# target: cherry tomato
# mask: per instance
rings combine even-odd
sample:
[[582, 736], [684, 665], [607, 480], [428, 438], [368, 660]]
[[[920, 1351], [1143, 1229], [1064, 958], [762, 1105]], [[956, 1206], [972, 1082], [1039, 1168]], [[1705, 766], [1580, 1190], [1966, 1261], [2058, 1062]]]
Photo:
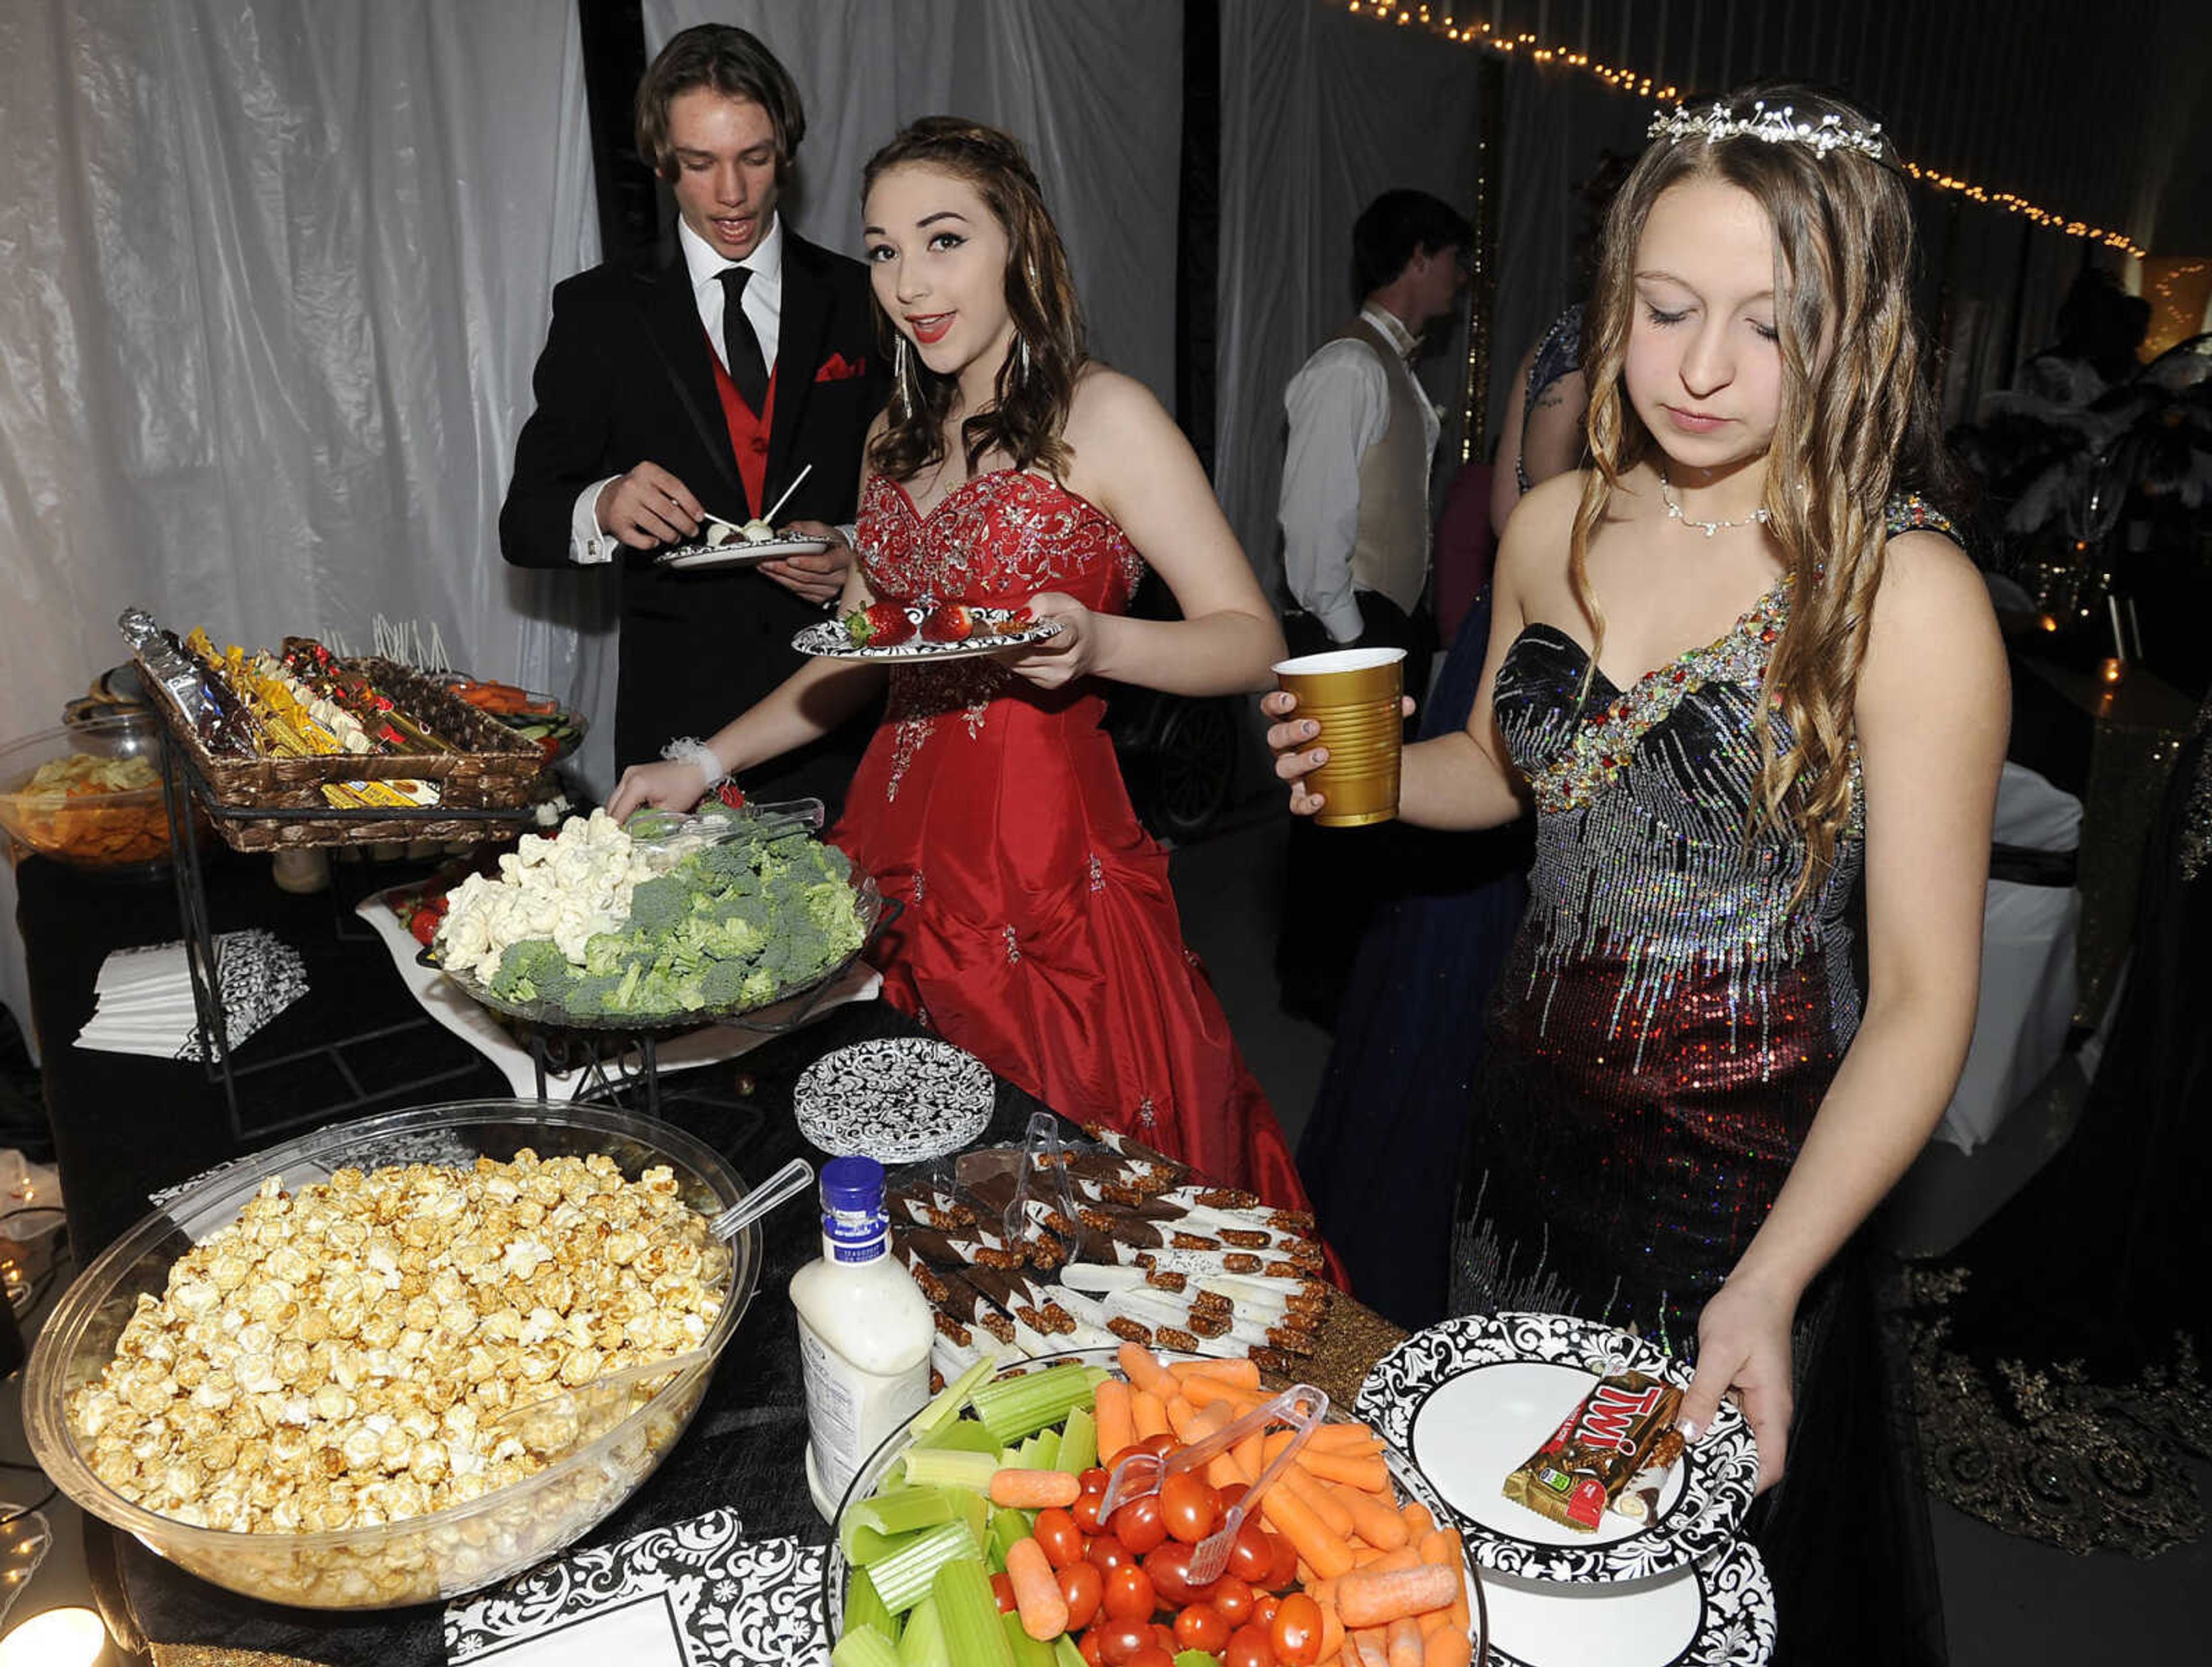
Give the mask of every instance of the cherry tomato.
[[1158, 1497], [1166, 1533], [1186, 1543], [1195, 1544], [1212, 1532], [1219, 1519], [1219, 1505], [1216, 1491], [1194, 1473], [1176, 1472], [1165, 1478]]
[[1090, 1636], [1098, 1639], [1100, 1658], [1109, 1667], [1127, 1667], [1129, 1658], [1139, 1650], [1153, 1646], [1154, 1641], [1149, 1626], [1142, 1622], [1116, 1621], [1103, 1619], [1091, 1627]]
[[1083, 1534], [1071, 1514], [1065, 1508], [1048, 1507], [1039, 1511], [1031, 1530], [1052, 1567], [1062, 1570], [1083, 1557]]
[[1096, 1535], [1104, 1532], [1103, 1520], [1099, 1508], [1103, 1502], [1103, 1494], [1102, 1491], [1085, 1491], [1069, 1509], [1071, 1519], [1085, 1535]]
[[1249, 1624], [1262, 1630], [1270, 1630], [1281, 1600], [1279, 1595], [1255, 1589], [1254, 1605]]
[[999, 1612], [1002, 1614], [1013, 1612], [1018, 1608], [1011, 1578], [1001, 1572], [991, 1576], [990, 1583]]
[[1058, 1571], [1058, 1586], [1068, 1610], [1067, 1630], [1079, 1631], [1089, 1626], [1099, 1612], [1103, 1602], [1103, 1577], [1096, 1565], [1083, 1560]]
[[1181, 1648], [1218, 1654], [1227, 1643], [1233, 1630], [1227, 1621], [1209, 1604], [1191, 1604], [1179, 1610], [1172, 1629], [1178, 1645]]
[[1104, 1580], [1103, 1603], [1103, 1613], [1113, 1620], [1126, 1621], [1149, 1621], [1158, 1604], [1153, 1581], [1141, 1567], [1133, 1562], [1114, 1570]]
[[1156, 1548], [1167, 1536], [1168, 1529], [1159, 1495], [1139, 1496], [1117, 1507], [1108, 1522], [1109, 1530], [1132, 1553], [1140, 1556]]
[[1272, 1585], [1270, 1578], [1275, 1562], [1275, 1548], [1267, 1530], [1255, 1518], [1242, 1524], [1231, 1545], [1226, 1572], [1255, 1585]]
[[1247, 1624], [1239, 1627], [1232, 1634], [1223, 1656], [1224, 1667], [1278, 1667], [1268, 1634]]
[[1171, 1627], [1155, 1620], [1152, 1624], [1150, 1629], [1155, 1644], [1172, 1657], [1177, 1649]]
[[1116, 1568], [1136, 1562], [1134, 1555], [1116, 1538], [1110, 1535], [1103, 1535], [1091, 1542], [1085, 1551], [1085, 1559], [1097, 1567], [1103, 1575], [1110, 1575]]
[[1266, 1584], [1277, 1591], [1287, 1589], [1296, 1581], [1298, 1554], [1294, 1543], [1285, 1536], [1270, 1533], [1269, 1537], [1273, 1548], [1273, 1563]]
[[1104, 1467], [1109, 1471], [1131, 1455], [1144, 1453], [1164, 1457], [1177, 1444], [1176, 1438], [1165, 1433], [1139, 1439], [1121, 1449], [1107, 1459]]
[[1129, 1657], [1124, 1667], [1174, 1667], [1173, 1656], [1156, 1643], [1149, 1643]]
[[1242, 1627], [1250, 1619], [1255, 1600], [1253, 1587], [1233, 1575], [1224, 1575], [1211, 1587], [1209, 1600], [1234, 1628]]
[[1143, 1566], [1153, 1580], [1158, 1597], [1164, 1604], [1178, 1607], [1194, 1602], [1194, 1590], [1188, 1577], [1193, 1548], [1169, 1540], [1142, 1559]]
[[1311, 1667], [1318, 1661], [1324, 1629], [1323, 1619], [1317, 1602], [1303, 1591], [1284, 1596], [1269, 1627], [1270, 1642], [1279, 1667]]
[[1099, 1633], [1095, 1627], [1081, 1634], [1077, 1641], [1077, 1647], [1087, 1667], [1103, 1667], [1103, 1657], [1100, 1653]]
[[1103, 1467], [1094, 1466], [1083, 1470], [1079, 1478], [1079, 1491], [1087, 1494], [1096, 1493], [1103, 1494], [1109, 1484], [1110, 1477], [1109, 1472]]

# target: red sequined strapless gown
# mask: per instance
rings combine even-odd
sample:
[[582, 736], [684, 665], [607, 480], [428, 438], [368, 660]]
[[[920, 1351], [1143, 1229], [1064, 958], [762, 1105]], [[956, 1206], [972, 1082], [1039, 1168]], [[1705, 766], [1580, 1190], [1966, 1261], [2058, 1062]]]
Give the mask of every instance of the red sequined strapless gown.
[[[1066, 1116], [1110, 1125], [1283, 1208], [1307, 1202], [1276, 1117], [1241, 1057], [1219, 1003], [1182, 940], [1165, 855], [1139, 824], [1104, 729], [1103, 691], [1090, 681], [1047, 691], [1015, 677], [993, 658], [892, 667], [885, 713], [855, 776], [834, 838], [906, 909], [879, 947], [886, 999]], [[890, 478], [872, 476], [863, 493], [859, 538], [866, 579], [878, 597], [950, 599], [1012, 608], [1043, 589], [1065, 593], [1103, 614], [1124, 611], [1144, 563], [1120, 527], [1097, 507], [1040, 475], [1009, 470], [979, 475], [954, 488], [925, 517]]]

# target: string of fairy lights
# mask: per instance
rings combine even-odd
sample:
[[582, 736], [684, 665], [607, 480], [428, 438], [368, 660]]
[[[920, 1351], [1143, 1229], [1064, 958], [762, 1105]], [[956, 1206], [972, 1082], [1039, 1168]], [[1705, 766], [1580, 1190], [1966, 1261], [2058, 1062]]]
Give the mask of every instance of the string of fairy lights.
[[[1589, 76], [1620, 92], [1665, 103], [1682, 97], [1684, 89], [1635, 70], [1607, 64], [1585, 53], [1545, 42], [1532, 32], [1495, 29], [1487, 21], [1457, 22], [1455, 9], [1400, 5], [1394, 0], [1347, 0], [1348, 12], [1399, 27], [1419, 28], [1448, 42], [1535, 64], [1568, 69]], [[2094, 242], [2141, 259], [2148, 252], [2124, 233], [2102, 228], [2049, 210], [2015, 193], [1990, 189], [1973, 181], [1907, 161], [1902, 166], [1920, 184], [2023, 217], [2040, 228]]]

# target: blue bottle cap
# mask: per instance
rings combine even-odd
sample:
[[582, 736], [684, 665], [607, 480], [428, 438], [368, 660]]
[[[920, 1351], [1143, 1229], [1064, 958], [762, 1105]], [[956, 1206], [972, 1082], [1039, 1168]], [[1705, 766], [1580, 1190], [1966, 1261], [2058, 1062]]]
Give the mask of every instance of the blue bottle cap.
[[837, 1157], [824, 1164], [820, 1171], [820, 1191], [824, 1211], [844, 1213], [872, 1212], [881, 1208], [885, 1181], [884, 1167], [878, 1161], [864, 1154]]

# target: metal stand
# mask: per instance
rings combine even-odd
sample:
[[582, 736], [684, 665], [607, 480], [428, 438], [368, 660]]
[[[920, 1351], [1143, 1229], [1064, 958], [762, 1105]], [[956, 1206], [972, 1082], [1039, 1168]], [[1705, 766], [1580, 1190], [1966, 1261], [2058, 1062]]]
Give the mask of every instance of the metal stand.
[[[222, 1086], [232, 1137], [240, 1143], [276, 1135], [425, 1090], [473, 1073], [472, 1062], [371, 1090], [364, 1086], [346, 1055], [349, 1049], [371, 1044], [387, 1054], [395, 1037], [437, 1032], [428, 1016], [327, 1039], [315, 1045], [240, 1066], [234, 1062], [227, 1033], [219, 960], [208, 904], [196, 807], [210, 817], [238, 821], [333, 824], [368, 821], [453, 822], [458, 813], [450, 808], [407, 812], [380, 807], [269, 811], [245, 810], [216, 803], [191, 758], [164, 727], [161, 737], [163, 796], [172, 839], [179, 915], [195, 1002], [196, 1031], [209, 1080]], [[241, 1112], [239, 1082], [306, 1063], [319, 1063], [343, 1086], [343, 1097], [249, 1122]], [[518, 810], [467, 812], [467, 819], [496, 826], [530, 827], [533, 812], [527, 806]]]

